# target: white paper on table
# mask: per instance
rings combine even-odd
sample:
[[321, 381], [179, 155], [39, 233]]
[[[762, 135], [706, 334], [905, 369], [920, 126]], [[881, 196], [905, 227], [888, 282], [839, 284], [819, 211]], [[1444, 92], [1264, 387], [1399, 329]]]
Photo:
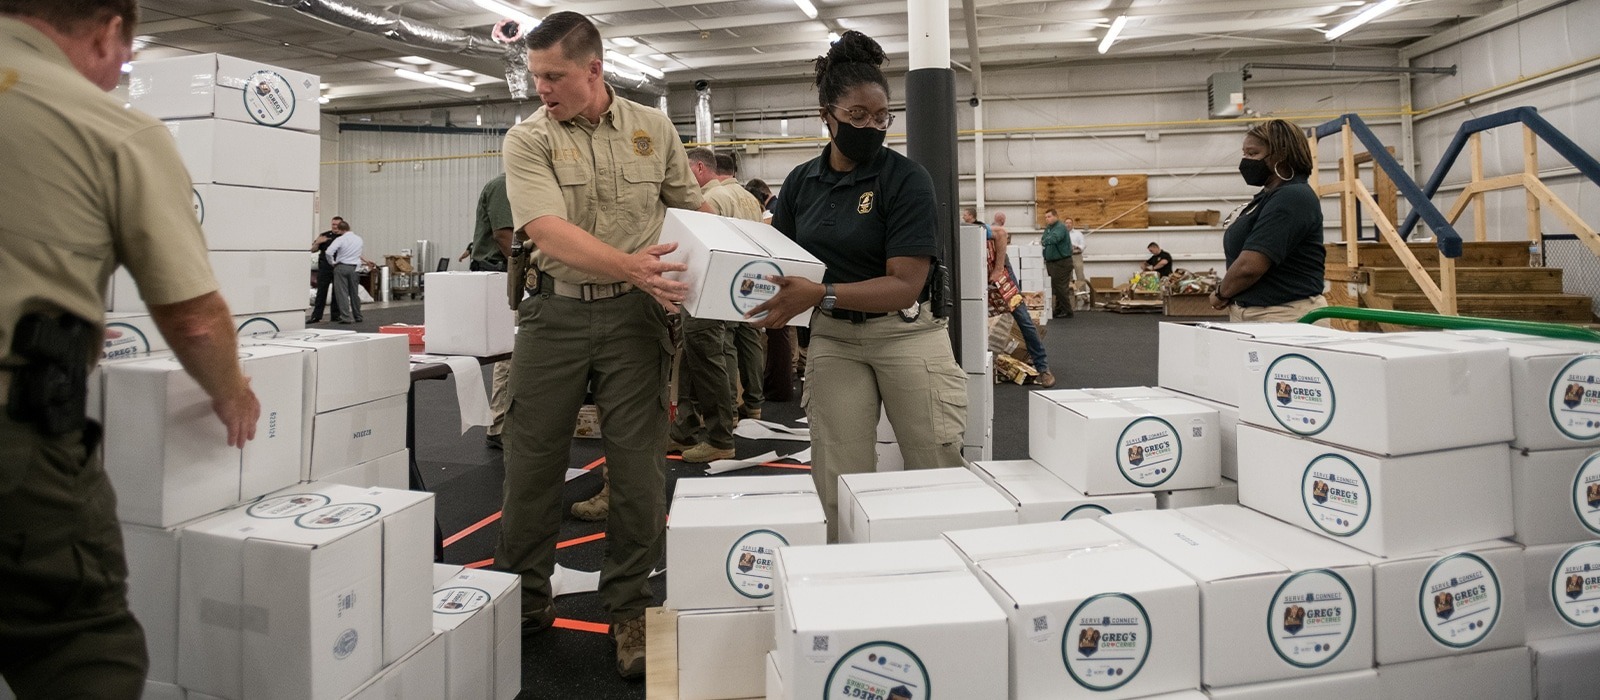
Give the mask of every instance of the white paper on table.
[[757, 440], [778, 440], [806, 442], [810, 442], [810, 430], [806, 428], [793, 428], [773, 423], [751, 419], [747, 419], [739, 422], [733, 431], [736, 436]]
[[557, 564], [550, 582], [556, 597], [573, 594], [593, 592], [598, 591], [599, 571], [592, 572], [570, 569]]
[[494, 416], [488, 402], [487, 393], [483, 387], [481, 365], [477, 358], [465, 356], [449, 356], [441, 358], [445, 364], [450, 367], [454, 376], [457, 398], [460, 410], [461, 430], [463, 434], [472, 426], [488, 426], [492, 424]]
[[745, 459], [732, 459], [716, 460], [709, 463], [705, 473], [709, 475], [715, 475], [747, 468], [780, 458], [774, 450], [758, 456]]

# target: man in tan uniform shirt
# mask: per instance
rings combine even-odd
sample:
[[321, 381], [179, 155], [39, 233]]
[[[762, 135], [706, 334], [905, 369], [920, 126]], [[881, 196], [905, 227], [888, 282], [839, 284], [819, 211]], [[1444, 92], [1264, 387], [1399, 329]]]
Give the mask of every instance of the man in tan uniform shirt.
[[[84, 415], [82, 375], [102, 351], [97, 342], [70, 351], [75, 357], [46, 362], [17, 339], [18, 322], [39, 322], [58, 328], [88, 328], [91, 342], [103, 331], [104, 286], [118, 264], [128, 267], [157, 324], [181, 362], [213, 399], [213, 410], [227, 427], [229, 444], [239, 447], [254, 436], [260, 406], [239, 368], [232, 320], [210, 269], [204, 239], [193, 212], [189, 178], [166, 127], [105, 94], [117, 84], [122, 63], [129, 59], [137, 14], [136, 0], [61, 3], [57, 0], [0, 0], [0, 168], [6, 169], [0, 199], [0, 391], [0, 593], [0, 674], [19, 698], [48, 697], [139, 698], [148, 666], [142, 631], [127, 609], [125, 564], [114, 495], [97, 455], [100, 426], [91, 422], [66, 425], [43, 418], [50, 412], [74, 418]], [[54, 370], [73, 377], [67, 399], [45, 400], [18, 388]]]
[[577, 413], [591, 382], [600, 414], [611, 491], [606, 554], [601, 570], [599, 594], [610, 612], [619, 674], [632, 679], [644, 675], [644, 611], [653, 601], [647, 576], [662, 556], [665, 509], [664, 473], [667, 418], [667, 376], [674, 348], [668, 312], [685, 297], [688, 287], [661, 274], [687, 267], [658, 259], [676, 246], [657, 244], [667, 206], [707, 210], [692, 179], [675, 129], [664, 113], [615, 96], [603, 80], [600, 33], [583, 15], [559, 11], [545, 18], [527, 38], [530, 70], [544, 107], [507, 133], [503, 150], [514, 223], [533, 245], [540, 287], [521, 302], [511, 382], [512, 397], [503, 432], [506, 469], [502, 530], [495, 566], [521, 576], [524, 633], [546, 629], [554, 620], [551, 580], [562, 513], [561, 495]]

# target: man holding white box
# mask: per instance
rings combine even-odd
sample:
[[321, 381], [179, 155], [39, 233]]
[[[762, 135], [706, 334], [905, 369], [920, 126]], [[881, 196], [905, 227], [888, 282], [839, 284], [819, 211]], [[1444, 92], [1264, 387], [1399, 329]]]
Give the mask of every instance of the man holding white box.
[[138, 5], [130, 0], [62, 4], [51, 0], [9, 0], [0, 16], [0, 83], [6, 86], [0, 117], [8, 138], [0, 141], [0, 158], [13, 172], [0, 192], [0, 276], [0, 396], [7, 408], [0, 424], [0, 621], [0, 676], [20, 697], [134, 698], [142, 694], [147, 660], [142, 630], [127, 609], [124, 549], [115, 517], [115, 497], [97, 456], [100, 426], [85, 421], [88, 369], [102, 351], [103, 291], [118, 264], [129, 267], [163, 335], [211, 400], [210, 406], [227, 428], [228, 444], [238, 448], [254, 437], [260, 407], [236, 360], [233, 323], [207, 260], [204, 236], [194, 216], [188, 176], [172, 141], [160, 123], [103, 94], [117, 85], [121, 66], [130, 56]]

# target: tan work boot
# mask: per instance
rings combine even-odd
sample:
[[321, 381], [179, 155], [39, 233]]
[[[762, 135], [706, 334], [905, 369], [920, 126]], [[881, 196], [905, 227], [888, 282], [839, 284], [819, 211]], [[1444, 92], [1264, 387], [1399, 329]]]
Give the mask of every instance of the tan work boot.
[[607, 519], [609, 511], [609, 482], [607, 482], [599, 493], [585, 501], [573, 504], [571, 508], [571, 514], [577, 519], [590, 522], [602, 521]]
[[1056, 384], [1056, 380], [1053, 374], [1047, 370], [1038, 374], [1037, 381], [1040, 386], [1047, 389], [1052, 387]]
[[747, 409], [742, 407], [739, 410], [740, 417], [744, 419], [760, 420], [762, 417], [762, 408], [751, 408]]
[[695, 447], [697, 443], [682, 443], [669, 439], [666, 448], [666, 452], [670, 454], [675, 452], [680, 453]]
[[645, 617], [641, 615], [632, 619], [611, 625], [611, 635], [616, 647], [616, 667], [620, 676], [629, 680], [640, 678], [646, 673], [646, 624]]
[[682, 458], [684, 462], [695, 463], [705, 463], [717, 460], [735, 458], [735, 448], [716, 448], [707, 443], [702, 443], [682, 452]]

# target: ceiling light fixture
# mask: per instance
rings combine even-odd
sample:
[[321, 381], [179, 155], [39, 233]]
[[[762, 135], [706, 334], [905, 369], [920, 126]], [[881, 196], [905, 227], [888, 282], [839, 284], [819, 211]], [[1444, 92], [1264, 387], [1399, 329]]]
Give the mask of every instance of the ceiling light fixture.
[[429, 65], [433, 63], [432, 59], [411, 55], [398, 57], [398, 60], [404, 63], [415, 65]]
[[320, 90], [327, 90], [330, 86], [327, 82], [322, 82], [318, 84]]
[[634, 39], [630, 37], [615, 37], [610, 39], [611, 42], [617, 46], [625, 48], [632, 48], [638, 46], [638, 42]]
[[325, 95], [318, 97], [318, 104], [328, 104], [331, 100], [330, 96]]
[[818, 16], [818, 10], [810, 0], [794, 0], [795, 3], [806, 16], [811, 19], [816, 19]]
[[1334, 29], [1327, 31], [1325, 35], [1327, 40], [1334, 40], [1367, 23], [1381, 15], [1394, 9], [1400, 4], [1400, 0], [1381, 0], [1381, 1], [1368, 6], [1354, 17], [1338, 25]]
[[128, 62], [121, 63], [121, 72], [125, 74], [132, 72], [133, 68], [133, 64]]
[[523, 28], [525, 32], [530, 30], [541, 21], [522, 10], [499, 0], [474, 0], [475, 4], [479, 7], [504, 17], [518, 20], [530, 26]]
[[603, 66], [606, 71], [622, 79], [642, 83], [647, 82], [647, 78], [643, 75], [625, 70], [610, 61], [603, 61]]
[[663, 71], [643, 63], [629, 56], [615, 52], [611, 52], [609, 56], [613, 62], [658, 79], [664, 79], [665, 75]]
[[827, 40], [830, 45], [839, 41], [840, 37], [839, 33], [830, 31], [827, 36]]
[[464, 92], [474, 92], [476, 88], [472, 85], [449, 80], [426, 74], [404, 69], [395, 69], [395, 74], [400, 77], [419, 82]]
[[1125, 26], [1127, 21], [1127, 15], [1119, 15], [1112, 23], [1105, 36], [1098, 46], [1098, 53], [1105, 54], [1115, 41]]

